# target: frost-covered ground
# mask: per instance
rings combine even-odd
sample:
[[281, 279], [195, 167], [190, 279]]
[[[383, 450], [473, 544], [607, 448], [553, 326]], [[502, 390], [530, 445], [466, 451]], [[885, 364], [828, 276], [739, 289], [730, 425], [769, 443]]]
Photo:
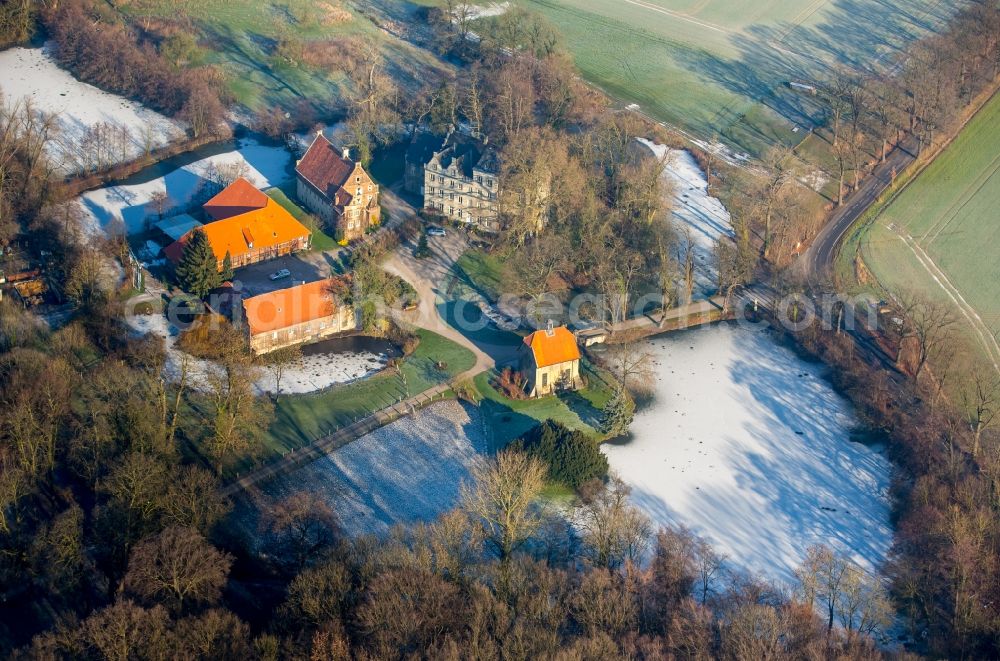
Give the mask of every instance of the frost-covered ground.
[[288, 180], [291, 155], [284, 147], [264, 145], [250, 137], [238, 140], [233, 150], [199, 160], [174, 170], [165, 175], [139, 184], [113, 185], [87, 192], [78, 198], [85, 212], [84, 230], [93, 236], [116, 219], [124, 223], [127, 232], [131, 234], [142, 231], [147, 217], [153, 217], [157, 213], [147, 206], [156, 193], [165, 193], [168, 198], [167, 206], [171, 209], [184, 209], [220, 168], [236, 170], [261, 189], [280, 185]]
[[465, 13], [468, 20], [476, 20], [484, 18], [499, 16], [507, 12], [510, 6], [510, 2], [491, 2], [485, 5], [479, 5], [468, 3], [461, 5], [455, 9], [456, 18], [461, 13]]
[[346, 533], [352, 535], [385, 533], [392, 525], [429, 521], [458, 504], [460, 483], [469, 478], [471, 466], [487, 449], [478, 408], [452, 401], [437, 403], [364, 436], [289, 474], [262, 485], [254, 503], [242, 503], [237, 514], [250, 531], [256, 529], [256, 516], [271, 502], [304, 490], [322, 495], [337, 514]]
[[[351, 382], [378, 372], [388, 364], [389, 358], [388, 354], [365, 351], [344, 351], [335, 353], [320, 353], [304, 356], [286, 367], [281, 376], [280, 388], [282, 394], [300, 394], [318, 391], [336, 384]], [[274, 370], [266, 369], [257, 383], [258, 389], [272, 394], [276, 388]]]
[[132, 159], [145, 153], [145, 146], [158, 147], [184, 137], [186, 131], [180, 123], [130, 100], [77, 80], [67, 71], [59, 67], [45, 48], [28, 48], [16, 47], [0, 52], [0, 89], [8, 103], [30, 98], [36, 109], [57, 115], [59, 131], [48, 147], [49, 156], [56, 162], [58, 171], [69, 175], [80, 170], [80, 139], [88, 128], [103, 122], [126, 127], [131, 137], [127, 158]]
[[776, 581], [789, 582], [808, 545], [824, 542], [848, 554], [870, 570], [881, 564], [890, 546], [889, 502], [890, 464], [880, 452], [848, 440], [855, 422], [848, 403], [832, 390], [819, 365], [805, 363], [791, 351], [776, 344], [766, 332], [725, 325], [701, 328], [648, 341], [656, 363], [655, 403], [636, 415], [628, 443], [603, 446], [613, 470], [633, 487], [632, 499], [657, 523], [683, 523], [709, 539], [741, 566]]
[[696, 271], [696, 292], [714, 292], [716, 281], [713, 263], [713, 249], [716, 242], [721, 236], [733, 236], [730, 214], [718, 199], [708, 194], [708, 184], [704, 174], [689, 151], [677, 150], [641, 138], [637, 141], [649, 148], [657, 159], [662, 159], [666, 156], [666, 165], [662, 177], [672, 192], [673, 222], [683, 242], [685, 230], [689, 230], [695, 247]]
[[[324, 352], [307, 355], [287, 366], [281, 375], [281, 394], [301, 394], [318, 391], [338, 384], [346, 383], [366, 377], [384, 368], [389, 360], [388, 354], [363, 351], [346, 351], [342, 352]], [[153, 334], [166, 339], [166, 362], [164, 370], [168, 378], [174, 381], [179, 380], [183, 363], [186, 358], [189, 387], [206, 390], [209, 376], [218, 367], [210, 361], [196, 358], [184, 352], [177, 347], [179, 332], [162, 314], [130, 316], [127, 323], [139, 334]], [[258, 393], [273, 393], [275, 389], [275, 372], [263, 366], [255, 385]]]

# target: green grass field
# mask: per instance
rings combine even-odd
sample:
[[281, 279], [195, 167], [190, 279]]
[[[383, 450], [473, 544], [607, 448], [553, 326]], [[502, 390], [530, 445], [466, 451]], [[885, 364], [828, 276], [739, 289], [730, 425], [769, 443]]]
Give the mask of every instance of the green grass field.
[[991, 355], [1000, 364], [1000, 350], [995, 343], [1000, 327], [1000, 225], [997, 221], [1000, 199], [1000, 95], [990, 101], [949, 146], [908, 186], [868, 228], [860, 240], [862, 256], [881, 284], [891, 290], [916, 290], [954, 307], [964, 333], [983, 358]]
[[597, 438], [602, 437], [597, 428], [601, 409], [612, 395], [609, 379], [585, 359], [581, 364], [581, 372], [588, 384], [586, 388], [577, 392], [568, 392], [555, 396], [526, 400], [510, 400], [490, 385], [491, 373], [482, 373], [475, 378], [475, 385], [482, 398], [480, 405], [483, 416], [491, 430], [491, 441], [495, 449], [501, 448], [522, 435], [541, 422], [548, 420], [553, 420], [572, 428], [581, 430]]
[[791, 131], [795, 125], [809, 126], [820, 120], [814, 98], [794, 92], [787, 87], [788, 80], [816, 81], [835, 62], [856, 66], [870, 66], [897, 48], [938, 26], [950, 10], [941, 3], [912, 0], [860, 3], [843, 0], [765, 0], [755, 3], [730, 0], [523, 0], [524, 5], [547, 16], [566, 37], [565, 41], [586, 79], [623, 101], [638, 104], [647, 114], [708, 140], [716, 135], [738, 148], [756, 155], [774, 143], [795, 145], [803, 134]]

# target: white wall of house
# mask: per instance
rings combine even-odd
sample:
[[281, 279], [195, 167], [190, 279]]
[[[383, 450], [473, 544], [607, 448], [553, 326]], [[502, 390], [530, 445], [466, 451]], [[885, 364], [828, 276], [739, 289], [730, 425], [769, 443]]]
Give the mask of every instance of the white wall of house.
[[339, 333], [356, 330], [358, 326], [357, 314], [353, 307], [341, 306], [332, 315], [293, 325], [279, 330], [258, 333], [250, 336], [250, 347], [255, 355], [260, 355], [282, 348], [299, 344], [314, 342]]

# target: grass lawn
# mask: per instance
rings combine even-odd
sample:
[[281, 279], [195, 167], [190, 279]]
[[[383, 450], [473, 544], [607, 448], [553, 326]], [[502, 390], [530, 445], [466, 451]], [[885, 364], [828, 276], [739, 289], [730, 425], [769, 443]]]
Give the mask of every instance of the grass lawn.
[[962, 333], [976, 353], [972, 359], [985, 360], [992, 354], [994, 360], [1000, 361], [1000, 352], [992, 339], [1000, 330], [1000, 227], [996, 220], [1000, 199], [1000, 97], [994, 97], [965, 128], [950, 146], [919, 174], [857, 238], [862, 256], [881, 284], [892, 291], [916, 291], [955, 309]]
[[486, 298], [495, 301], [501, 293], [501, 283], [502, 265], [499, 259], [495, 256], [478, 249], [470, 249], [461, 255], [454, 265], [453, 272], [458, 280], [477, 291]]
[[607, 380], [585, 359], [580, 366], [589, 386], [580, 391], [563, 393], [557, 396], [526, 400], [512, 400], [505, 397], [490, 384], [491, 374], [483, 373], [475, 377], [475, 384], [481, 397], [480, 405], [483, 416], [491, 430], [491, 442], [494, 450], [502, 448], [541, 422], [551, 419], [568, 427], [581, 430], [595, 438], [602, 437], [597, 427], [601, 409], [610, 397], [612, 393]]
[[[475, 359], [469, 350], [435, 333], [421, 329], [416, 331], [421, 339], [419, 347], [403, 361], [403, 378], [389, 369], [369, 378], [316, 393], [281, 397], [276, 407], [274, 420], [269, 431], [268, 449], [277, 452], [302, 446], [338, 427], [343, 426], [397, 401], [449, 380], [474, 365]], [[446, 364], [445, 369], [438, 369], [436, 364], [439, 360]]]
[[[291, 200], [288, 196], [282, 189], [275, 187], [264, 192], [288, 211], [293, 217], [302, 222], [309, 214], [297, 204]], [[335, 239], [317, 226], [312, 233], [312, 250], [320, 252], [336, 249], [338, 245]], [[311, 222], [315, 223], [315, 218]]]

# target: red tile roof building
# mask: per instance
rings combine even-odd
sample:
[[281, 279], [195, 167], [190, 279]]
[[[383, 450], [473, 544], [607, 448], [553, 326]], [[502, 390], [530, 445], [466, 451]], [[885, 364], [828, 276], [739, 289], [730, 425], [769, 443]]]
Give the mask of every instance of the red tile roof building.
[[335, 278], [329, 278], [243, 299], [243, 318], [249, 337], [251, 349], [258, 355], [281, 348], [305, 342], [315, 341], [331, 335], [356, 329], [358, 324], [353, 306], [338, 304], [334, 292]]
[[[207, 235], [221, 270], [227, 251], [230, 256], [232, 267], [236, 268], [271, 259], [309, 248], [311, 241], [311, 232], [297, 220], [283, 207], [244, 179], [240, 178], [206, 203], [204, 207], [207, 216], [214, 222], [208, 222], [200, 228]], [[194, 229], [164, 249], [164, 253], [175, 264], [180, 262], [186, 244]]]
[[350, 159], [349, 150], [337, 150], [322, 133], [317, 133], [312, 143], [296, 167], [298, 198], [310, 211], [318, 216], [336, 232], [338, 238], [350, 241], [361, 238], [368, 229], [380, 222], [379, 187], [359, 164]]
[[579, 364], [581, 355], [575, 337], [565, 326], [553, 327], [550, 323], [548, 328], [536, 331], [525, 337], [523, 342], [520, 369], [526, 383], [526, 389], [531, 397], [537, 397], [552, 394], [558, 390], [575, 389], [582, 385], [579, 369]]

